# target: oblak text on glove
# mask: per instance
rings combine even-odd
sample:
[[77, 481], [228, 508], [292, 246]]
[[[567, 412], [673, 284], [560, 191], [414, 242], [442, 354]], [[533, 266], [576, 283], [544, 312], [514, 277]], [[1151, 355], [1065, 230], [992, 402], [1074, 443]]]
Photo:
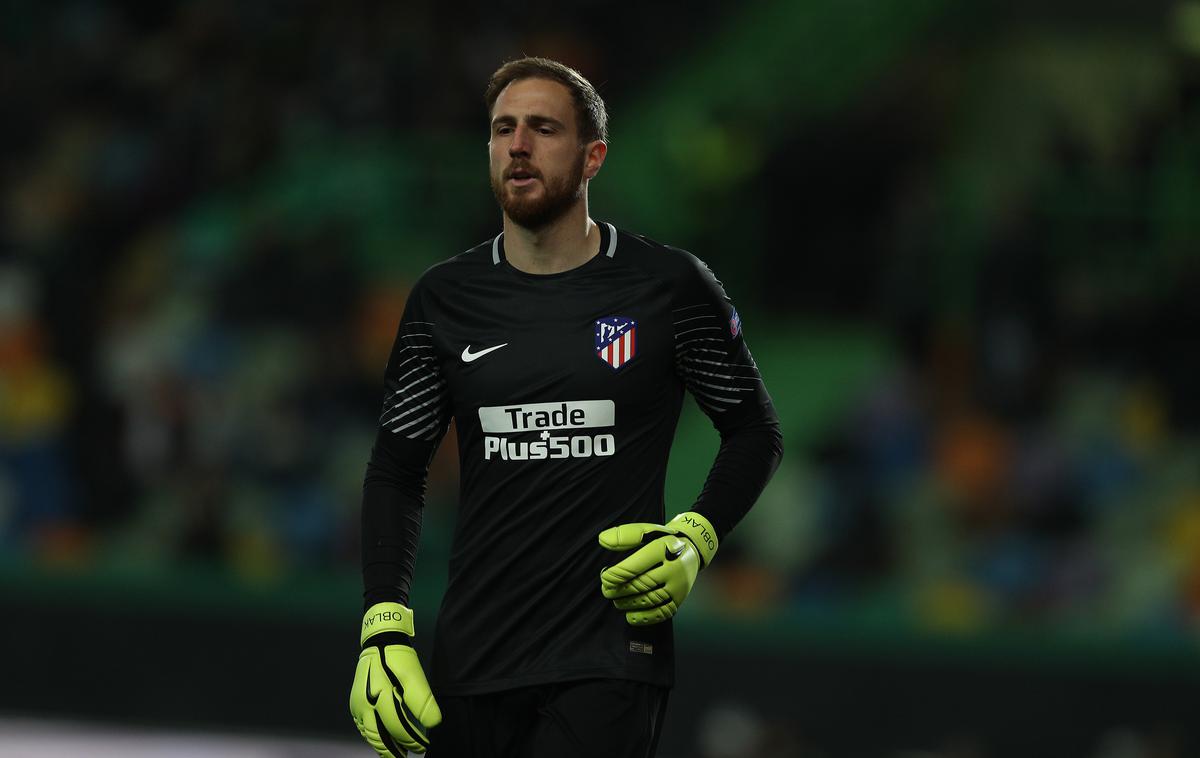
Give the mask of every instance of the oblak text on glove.
[[683, 515], [680, 520], [689, 525], [699, 530], [699, 534], [689, 534], [689, 536], [699, 536], [704, 540], [710, 551], [715, 551], [717, 546], [716, 539], [709, 531], [707, 527], [698, 520], [689, 516]]

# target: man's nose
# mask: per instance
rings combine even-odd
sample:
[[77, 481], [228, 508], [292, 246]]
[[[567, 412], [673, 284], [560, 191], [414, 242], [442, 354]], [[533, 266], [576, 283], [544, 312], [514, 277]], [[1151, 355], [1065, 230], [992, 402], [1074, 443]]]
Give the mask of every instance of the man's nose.
[[529, 130], [523, 126], [519, 125], [514, 130], [512, 140], [509, 147], [509, 156], [528, 155], [530, 146], [529, 134]]

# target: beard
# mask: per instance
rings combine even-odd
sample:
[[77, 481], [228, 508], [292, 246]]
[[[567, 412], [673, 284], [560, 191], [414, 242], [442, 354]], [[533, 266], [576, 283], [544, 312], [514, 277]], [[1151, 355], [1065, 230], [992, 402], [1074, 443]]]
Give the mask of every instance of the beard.
[[584, 196], [583, 173], [586, 155], [581, 151], [579, 158], [566, 176], [547, 178], [542, 174], [537, 177], [543, 185], [543, 191], [540, 196], [532, 196], [528, 187], [518, 188], [507, 185], [508, 174], [512, 169], [502, 172], [499, 178], [493, 173], [490, 178], [491, 188], [498, 203], [506, 215], [516, 224], [530, 230], [541, 230], [566, 214]]

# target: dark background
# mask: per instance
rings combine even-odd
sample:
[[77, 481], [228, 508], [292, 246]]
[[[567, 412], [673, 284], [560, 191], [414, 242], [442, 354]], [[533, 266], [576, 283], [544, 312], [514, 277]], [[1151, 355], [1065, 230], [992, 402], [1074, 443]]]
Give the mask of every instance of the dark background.
[[[664, 756], [1186, 756], [1200, 753], [1200, 473], [1200, 3], [968, 2], [904, 0], [657, 4], [154, 3], [90, 2], [4, 4], [0, 19], [0, 549], [0, 714], [356, 740], [345, 705], [358, 640], [358, 495], [381, 396], [380, 376], [408, 288], [426, 267], [494, 235], [501, 221], [486, 183], [484, 83], [500, 62], [526, 53], [555, 56], [585, 73], [609, 103], [610, 159], [591, 187], [591, 216], [696, 252], [723, 279], [782, 418], [789, 452], [778, 475], [702, 579], [678, 623], [680, 677], [663, 742]], [[452, 434], [434, 463], [414, 595], [419, 630], [432, 630], [454, 515], [456, 479]], [[690, 401], [672, 455], [667, 512], [686, 510], [711, 463], [716, 434]]]

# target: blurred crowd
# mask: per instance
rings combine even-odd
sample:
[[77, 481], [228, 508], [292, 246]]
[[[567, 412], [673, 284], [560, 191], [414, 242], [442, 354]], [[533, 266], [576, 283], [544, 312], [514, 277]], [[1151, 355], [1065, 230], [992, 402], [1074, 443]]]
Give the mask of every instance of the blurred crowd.
[[[1168, 632], [1193, 634], [1200, 629], [1200, 451], [1193, 432], [1174, 427], [1164, 387], [1145, 372], [1087, 370], [1052, 355], [1022, 355], [1022, 335], [1009, 333], [983, 343], [984, 350], [1016, 353], [990, 357], [1002, 363], [1053, 362], [1055, 375], [1028, 413], [1003, 409], [1006, 398], [986, 393], [988, 370], [976, 362], [989, 360], [954, 335], [941, 335], [919, 362], [898, 360], [878, 376], [806, 462], [803, 501], [813, 509], [792, 594], [803, 604], [847, 596], [898, 594], [903, 607], [924, 625], [963, 631], [1060, 621], [1065, 627], [1145, 634]], [[994, 386], [1007, 396], [1021, 380], [1010, 375]]]
[[[8, 7], [0, 58], [5, 88], [0, 271], [0, 554], [40, 564], [79, 566], [121, 563], [157, 571], [193, 561], [254, 579], [302, 568], [353, 572], [358, 560], [357, 507], [384, 364], [407, 288], [426, 265], [483, 240], [497, 224], [484, 181], [480, 91], [488, 73], [518, 39], [582, 67], [613, 91], [636, 88], [643, 73], [594, 41], [559, 32], [534, 38], [454, 14], [379, 3], [361, 18], [315, 2], [301, 15], [272, 4], [170, 3], [118, 10], [105, 2]], [[833, 423], [806, 433], [714, 572], [714, 605], [751, 613], [883, 597], [922, 624], [959, 630], [1027, 623], [1097, 624], [1135, 633], [1194, 633], [1200, 626], [1200, 407], [1196, 402], [1200, 275], [1200, 141], [1180, 123], [1198, 125], [1196, 57], [1157, 41], [1148, 86], [1162, 96], [1120, 105], [1121, 128], [1076, 128], [1113, 115], [1088, 101], [1083, 115], [1047, 106], [1026, 158], [1051, 167], [1039, 173], [990, 173], [977, 145], [942, 139], [955, 117], [947, 100], [982, 123], [963, 84], [938, 80], [903, 97], [868, 91], [838, 143], [839, 122], [824, 126], [816, 144], [843, 157], [849, 175], [867, 123], [910, 136], [887, 147], [899, 156], [845, 194], [862, 218], [834, 220], [843, 234], [880, 253], [824, 253], [832, 227], [816, 221], [801, 253], [781, 244], [797, 231], [778, 228], [742, 282], [763, 282], [761, 301], [738, 306], [761, 316], [750, 339], [785, 346], [790, 325], [845, 320], [872, 326], [887, 358], [855, 381]], [[433, 520], [452, 515], [456, 468], [448, 438], [430, 476]], [[918, 78], [961, 50], [926, 52], [894, 76]], [[795, 178], [783, 170], [757, 178], [760, 196], [786, 196]], [[421, 154], [424, 128], [444, 133], [438, 160]], [[761, 148], [785, 168], [797, 153], [786, 141]], [[770, 383], [781, 404], [807, 388]], [[983, 79], [1002, 69], [1004, 49], [988, 60]], [[1015, 164], [1011, 152], [984, 153], [996, 164]], [[1075, 189], [1098, 183], [1106, 192], [1081, 196]], [[458, 20], [479, 34], [452, 36]]]
[[[248, 178], [272, 163], [314, 112], [353, 128], [355, 119], [396, 101], [364, 102], [396, 83], [379, 81], [386, 70], [352, 73], [357, 42], [338, 13], [303, 22], [317, 48], [298, 56], [291, 36], [302, 30], [264, 8], [191, 2], [122, 10], [104, 2], [9, 8], [2, 66], [7, 73], [4, 261], [0, 265], [0, 504], [0, 532], [5, 548], [72, 563], [116, 557], [158, 565], [191, 558], [232, 562], [254, 573], [299, 563], [352, 562], [354, 485], [344, 458], [362, 459], [383, 341], [393, 314], [379, 312], [375, 293], [403, 302], [388, 282], [370, 284], [348, 251], [353, 235], [327, 215], [298, 232], [284, 215], [236, 196], [215, 212], [199, 207], [222, 194], [242, 192]], [[332, 69], [318, 59], [322, 44], [343, 52]], [[381, 38], [373, 43], [399, 54], [414, 47]], [[385, 27], [404, 35], [404, 24]]]

